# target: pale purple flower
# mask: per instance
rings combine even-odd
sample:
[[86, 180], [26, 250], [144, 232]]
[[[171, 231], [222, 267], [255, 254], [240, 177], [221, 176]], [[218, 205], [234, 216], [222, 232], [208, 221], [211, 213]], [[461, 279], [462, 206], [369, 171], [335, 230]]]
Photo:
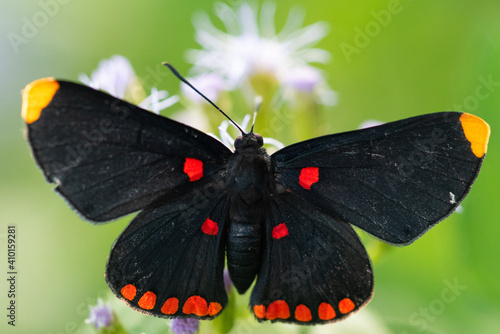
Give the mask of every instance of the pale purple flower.
[[337, 104], [338, 100], [337, 94], [328, 86], [321, 73], [318, 69], [308, 65], [292, 68], [285, 78], [283, 83], [285, 92], [289, 95], [289, 93], [301, 93], [319, 97], [322, 104], [332, 106]]
[[151, 94], [142, 101], [138, 106], [151, 111], [157, 114], [162, 110], [167, 108], [171, 106], [179, 101], [179, 97], [176, 95], [169, 97], [167, 91], [163, 90], [159, 91], [155, 86], [151, 90]]
[[136, 79], [136, 75], [128, 59], [120, 55], [115, 55], [110, 58], [100, 61], [97, 69], [91, 74], [90, 78], [85, 74], [80, 74], [79, 79], [81, 82], [95, 89], [103, 90], [116, 97], [123, 99], [128, 88], [133, 84]]
[[231, 290], [233, 284], [230, 277], [229, 273], [227, 269], [224, 269], [223, 274], [223, 276], [224, 286], [227, 294], [229, 294]]
[[[223, 78], [219, 75], [215, 73], [204, 73], [206, 74], [201, 74], [195, 77], [188, 78], [187, 80], [210, 100], [215, 101], [217, 100], [221, 91], [225, 88], [225, 84]], [[196, 92], [193, 89], [182, 83], [181, 88], [182, 92], [187, 98], [196, 103], [205, 102], [205, 100]]]
[[198, 331], [199, 329], [199, 321], [198, 319], [186, 318], [176, 318], [171, 321], [170, 330], [175, 334], [192, 334]]
[[289, 73], [287, 74], [286, 78], [285, 83], [292, 88], [298, 91], [305, 92], [311, 92], [321, 83], [323, 79], [321, 73], [317, 69], [310, 66], [302, 66], [294, 69]]
[[89, 306], [90, 311], [89, 318], [85, 320], [85, 322], [93, 325], [97, 329], [110, 326], [110, 325], [113, 320], [113, 311], [108, 303], [104, 304], [100, 297], [96, 306]]

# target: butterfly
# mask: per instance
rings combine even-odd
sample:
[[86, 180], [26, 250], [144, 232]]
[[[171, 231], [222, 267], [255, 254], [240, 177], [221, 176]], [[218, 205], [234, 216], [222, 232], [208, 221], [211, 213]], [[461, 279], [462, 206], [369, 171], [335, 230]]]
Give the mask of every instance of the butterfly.
[[[364, 129], [319, 137], [294, 144], [267, 155], [260, 134], [242, 131], [234, 143], [234, 152], [212, 137], [191, 127], [152, 113], [100, 91], [75, 83], [45, 77], [30, 83], [23, 91], [22, 115], [27, 125], [27, 136], [34, 158], [47, 179], [74, 210], [87, 219], [98, 224], [140, 211], [114, 243], [107, 263], [105, 278], [113, 293], [134, 309], [158, 317], [212, 319], [220, 314], [228, 302], [223, 276], [226, 260], [230, 278], [239, 293], [245, 293], [255, 280], [249, 306], [258, 321], [278, 321], [296, 324], [323, 324], [343, 319], [367, 304], [373, 295], [374, 280], [371, 262], [363, 245], [351, 224], [388, 243], [396, 245], [408, 245], [453, 212], [468, 193], [479, 172], [486, 153], [490, 129], [485, 121], [469, 113], [443, 112], [418, 116]], [[182, 76], [168, 65], [182, 81]]]

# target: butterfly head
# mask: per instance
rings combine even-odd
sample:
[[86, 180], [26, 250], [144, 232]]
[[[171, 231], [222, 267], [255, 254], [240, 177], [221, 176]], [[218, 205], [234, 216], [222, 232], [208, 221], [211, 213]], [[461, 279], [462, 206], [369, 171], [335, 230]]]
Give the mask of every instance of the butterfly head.
[[235, 139], [234, 146], [236, 150], [248, 148], [261, 148], [263, 145], [263, 137], [259, 134], [251, 132], [249, 133], [245, 133]]

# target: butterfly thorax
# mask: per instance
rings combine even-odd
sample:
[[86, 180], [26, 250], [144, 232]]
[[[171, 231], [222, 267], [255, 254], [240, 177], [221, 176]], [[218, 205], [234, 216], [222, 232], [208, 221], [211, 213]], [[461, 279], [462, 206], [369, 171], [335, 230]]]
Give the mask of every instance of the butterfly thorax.
[[253, 281], [260, 267], [263, 245], [262, 235], [267, 201], [269, 194], [270, 159], [262, 145], [262, 136], [251, 133], [237, 138], [235, 142], [235, 151], [228, 163], [227, 172], [227, 180], [229, 185], [230, 211], [230, 221], [227, 246], [227, 256], [229, 273], [234, 285], [240, 293], [245, 292]]

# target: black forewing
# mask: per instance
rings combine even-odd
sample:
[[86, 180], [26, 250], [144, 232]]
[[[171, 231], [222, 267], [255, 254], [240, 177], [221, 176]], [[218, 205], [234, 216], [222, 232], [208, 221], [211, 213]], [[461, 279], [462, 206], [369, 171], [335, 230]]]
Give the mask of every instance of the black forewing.
[[[484, 157], [477, 157], [471, 150], [471, 144], [465, 136], [460, 120], [461, 113], [445, 112], [419, 116], [365, 129], [321, 137], [289, 146], [272, 155], [275, 161], [277, 181], [291, 191], [313, 203], [341, 221], [352, 223], [382, 240], [396, 244], [405, 244], [413, 241], [435, 224], [453, 212], [468, 192], [478, 173]], [[301, 170], [306, 167], [318, 167], [319, 179], [307, 189], [299, 184]]]
[[[228, 221], [228, 201], [223, 191], [213, 191], [220, 188], [220, 182], [209, 182], [202, 186], [192, 187], [189, 191], [161, 201], [140, 212], [115, 242], [107, 263], [106, 280], [112, 291], [133, 308], [141, 312], [160, 317], [193, 317], [207, 319], [217, 316], [227, 303], [227, 296], [224, 288], [223, 275], [227, 225]], [[126, 289], [132, 286], [135, 291], [132, 297]], [[154, 302], [146, 297], [154, 295]], [[213, 223], [218, 225], [215, 233]], [[212, 223], [205, 223], [209, 218]], [[202, 227], [206, 224], [205, 233]]]
[[231, 153], [226, 147], [213, 138], [188, 126], [154, 114], [119, 99], [85, 86], [70, 82], [58, 81], [60, 86], [47, 107], [43, 109], [38, 120], [28, 125], [28, 137], [36, 160], [43, 171], [48, 181], [56, 183], [56, 189], [77, 210], [88, 219], [95, 221], [106, 221], [142, 209], [166, 192], [189, 183], [189, 177], [182, 171], [186, 156], [203, 161], [203, 175], [208, 176], [220, 170]]
[[[291, 193], [287, 192], [273, 197], [266, 220], [266, 250], [256, 284], [252, 293], [250, 304], [259, 320], [270, 320], [304, 324], [313, 324], [331, 322], [342, 319], [363, 306], [371, 299], [373, 288], [373, 278], [371, 264], [365, 249], [354, 230], [349, 224], [338, 222], [315, 206]], [[283, 224], [286, 225], [287, 232], [283, 233]], [[305, 306], [310, 314], [310, 319], [305, 311]], [[328, 312], [329, 307], [334, 310], [333, 314]]]

